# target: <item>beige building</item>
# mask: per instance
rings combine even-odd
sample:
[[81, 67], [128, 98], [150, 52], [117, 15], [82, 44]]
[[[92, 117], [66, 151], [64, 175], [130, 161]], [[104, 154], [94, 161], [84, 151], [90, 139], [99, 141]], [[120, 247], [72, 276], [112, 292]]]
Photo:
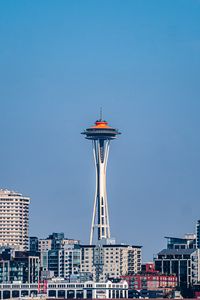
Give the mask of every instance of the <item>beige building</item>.
[[29, 210], [30, 198], [21, 196], [22, 194], [12, 191], [0, 189], [0, 246], [9, 246], [19, 250], [28, 250], [28, 241], [29, 219]]
[[66, 238], [62, 240], [61, 245], [62, 248], [66, 246], [64, 245], [71, 245], [80, 244], [80, 240], [74, 239], [66, 239]]
[[127, 275], [137, 273], [141, 271], [141, 246], [117, 245], [104, 245], [98, 246], [90, 245], [88, 246], [81, 246], [82, 251], [81, 260], [81, 272], [89, 272], [93, 274], [93, 280], [101, 282], [106, 281], [110, 277], [115, 277], [113, 278], [119, 277], [123, 275]]
[[52, 249], [52, 240], [50, 239], [39, 239], [38, 242], [38, 250], [41, 252], [48, 251]]
[[[38, 242], [38, 250], [41, 252], [52, 250], [53, 250], [55, 245], [53, 243], [53, 239], [48, 238], [46, 239], [39, 239]], [[75, 239], [67, 239], [65, 238], [60, 241], [59, 248], [63, 248], [67, 245], [81, 244], [80, 243], [80, 241]]]

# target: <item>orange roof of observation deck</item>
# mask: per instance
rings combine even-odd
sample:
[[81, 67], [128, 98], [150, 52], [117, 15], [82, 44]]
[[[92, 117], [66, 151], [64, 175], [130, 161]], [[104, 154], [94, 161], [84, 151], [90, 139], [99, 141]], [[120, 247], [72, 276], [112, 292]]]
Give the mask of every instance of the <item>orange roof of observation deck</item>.
[[95, 122], [95, 126], [90, 127], [92, 128], [101, 129], [107, 128], [111, 128], [111, 127], [107, 125], [109, 124], [105, 121], [99, 120]]
[[110, 126], [108, 124], [105, 120], [100, 119], [96, 121], [94, 125], [88, 128], [81, 133], [82, 135], [83, 133], [86, 137], [86, 139], [95, 140], [110, 140], [115, 139], [117, 135], [121, 134], [118, 130], [118, 129], [113, 128]]

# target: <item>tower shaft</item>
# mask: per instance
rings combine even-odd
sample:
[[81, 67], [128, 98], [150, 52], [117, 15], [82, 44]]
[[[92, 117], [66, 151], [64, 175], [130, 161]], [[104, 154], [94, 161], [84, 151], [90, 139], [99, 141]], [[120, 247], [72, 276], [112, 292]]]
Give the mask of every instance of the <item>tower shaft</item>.
[[96, 186], [94, 204], [92, 222], [91, 226], [90, 239], [90, 246], [93, 242], [93, 237], [95, 228], [97, 228], [97, 234], [98, 240], [110, 238], [110, 228], [109, 221], [108, 206], [106, 188], [106, 172], [109, 150], [110, 140], [101, 139], [93, 140], [93, 149], [94, 157], [96, 172]]

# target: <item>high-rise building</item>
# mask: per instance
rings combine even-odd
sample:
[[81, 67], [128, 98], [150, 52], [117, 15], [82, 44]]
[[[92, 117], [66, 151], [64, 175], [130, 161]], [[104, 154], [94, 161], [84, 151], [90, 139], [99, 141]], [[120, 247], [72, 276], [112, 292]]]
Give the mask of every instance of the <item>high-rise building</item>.
[[196, 224], [196, 246], [199, 250], [200, 248], [200, 220], [198, 220]]
[[92, 140], [93, 145], [93, 149], [96, 171], [96, 189], [94, 203], [92, 222], [90, 236], [90, 245], [92, 245], [94, 241], [93, 238], [94, 233], [94, 229], [97, 228], [97, 240], [108, 239], [110, 238], [110, 228], [109, 221], [108, 206], [106, 188], [106, 172], [110, 142], [110, 141], [116, 138], [120, 133], [117, 129], [110, 127], [106, 121], [102, 120], [101, 116], [100, 119], [95, 122], [95, 125], [88, 128], [82, 133], [86, 136], [86, 139]]
[[29, 219], [29, 210], [30, 198], [22, 196], [22, 194], [12, 191], [5, 189], [0, 189], [0, 246], [8, 246], [20, 250], [28, 250], [28, 241]]
[[112, 277], [114, 278], [118, 277], [125, 275], [129, 275], [137, 273], [141, 271], [141, 246], [133, 246], [121, 244], [118, 245], [116, 244], [114, 245], [81, 245], [81, 272], [87, 272], [92, 273], [94, 281], [99, 282], [103, 282]]

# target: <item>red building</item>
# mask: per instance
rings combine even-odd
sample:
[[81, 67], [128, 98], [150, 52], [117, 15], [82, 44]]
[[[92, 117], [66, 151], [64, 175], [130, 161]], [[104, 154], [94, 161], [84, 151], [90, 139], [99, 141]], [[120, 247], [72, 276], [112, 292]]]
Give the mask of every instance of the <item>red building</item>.
[[147, 263], [144, 267], [143, 265], [142, 271], [141, 273], [132, 275], [122, 276], [120, 277], [122, 278], [128, 282], [129, 286], [130, 289], [139, 290], [145, 289], [146, 290], [161, 290], [167, 293], [175, 289], [177, 285], [177, 276], [175, 275], [169, 275], [161, 274], [157, 271], [156, 271], [153, 263]]

